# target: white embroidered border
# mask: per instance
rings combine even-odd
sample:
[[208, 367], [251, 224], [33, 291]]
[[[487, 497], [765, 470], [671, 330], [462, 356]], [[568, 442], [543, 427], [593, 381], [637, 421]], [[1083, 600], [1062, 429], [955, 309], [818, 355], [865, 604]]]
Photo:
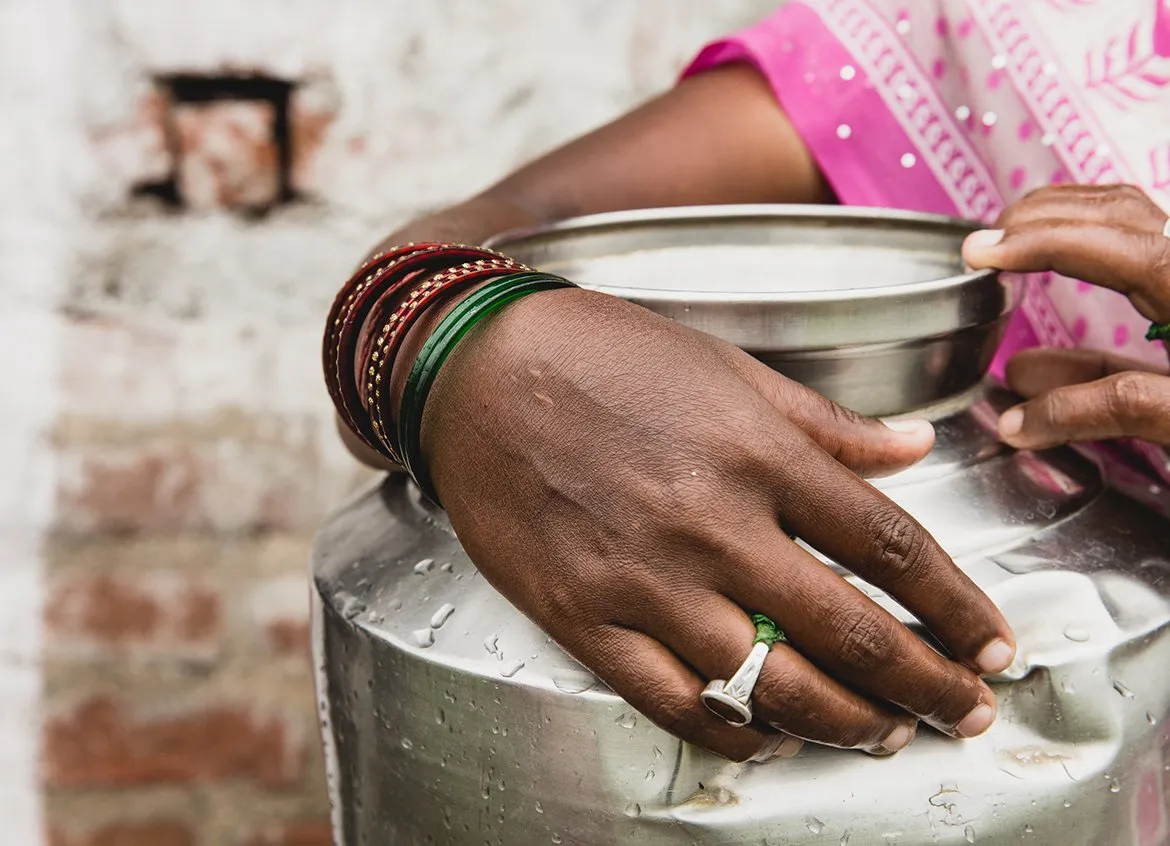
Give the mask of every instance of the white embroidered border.
[[1067, 86], [1054, 70], [1058, 66], [1042, 45], [1037, 43], [1021, 16], [1020, 4], [999, 0], [973, 0], [969, 5], [976, 22], [991, 48], [1008, 59], [1006, 69], [1037, 123], [1052, 141], [1061, 159], [1079, 182], [1102, 184], [1135, 181], [1124, 162], [1110, 157], [1108, 140], [1095, 125], [1087, 109], [1078, 103], [1076, 92]]
[[1003, 200], [986, 166], [960, 129], [923, 70], [879, 13], [866, 0], [805, 0], [854, 58], [871, 81], [892, 115], [916, 146], [919, 154], [963, 216], [980, 219], [994, 218], [1003, 209]]

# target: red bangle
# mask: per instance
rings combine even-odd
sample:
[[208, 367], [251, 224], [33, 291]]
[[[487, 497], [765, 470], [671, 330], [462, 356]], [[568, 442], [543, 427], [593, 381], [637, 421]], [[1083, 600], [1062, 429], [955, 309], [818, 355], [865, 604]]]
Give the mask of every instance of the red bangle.
[[[528, 269], [510, 259], [500, 258], [467, 263], [429, 277], [405, 296], [375, 334], [368, 360], [364, 361], [365, 390], [364, 394], [365, 406], [373, 430], [386, 457], [400, 463], [400, 453], [395, 443], [396, 437], [393, 414], [387, 414], [385, 410], [390, 395], [389, 386], [393, 365], [402, 343], [410, 329], [430, 306], [463, 288], [494, 277]], [[385, 382], [387, 389], [384, 393], [382, 387]]]
[[385, 334], [378, 332], [379, 328], [392, 327], [402, 316], [401, 312], [404, 302], [409, 302], [409, 295], [416, 295], [426, 290], [439, 278], [453, 272], [490, 265], [516, 269], [523, 269], [513, 259], [501, 258], [480, 259], [444, 269], [435, 273], [417, 272], [404, 279], [400, 285], [377, 300], [372, 307], [365, 322], [370, 331], [363, 332], [355, 360], [355, 371], [359, 396], [363, 408], [368, 408], [368, 390], [366, 372], [371, 362], [389, 353], [389, 348], [384, 346], [388, 341], [393, 341], [394, 333]]
[[371, 285], [386, 270], [377, 268], [379, 264], [388, 264], [400, 257], [440, 245], [428, 243], [424, 244], [409, 244], [369, 257], [338, 292], [329, 311], [322, 348], [324, 374], [329, 394], [339, 412], [343, 406], [340, 383], [336, 377], [335, 366], [338, 334], [344, 321], [344, 315], [350, 310], [357, 295]]
[[373, 272], [354, 289], [348, 307], [344, 308], [331, 327], [331, 341], [326, 343], [326, 357], [325, 366], [334, 386], [334, 401], [349, 427], [372, 448], [377, 449], [378, 440], [363, 411], [357, 389], [356, 360], [357, 347], [371, 310], [382, 297], [392, 296], [418, 273], [442, 270], [458, 262], [472, 259], [495, 258], [499, 255], [476, 247], [444, 245], [398, 254]]

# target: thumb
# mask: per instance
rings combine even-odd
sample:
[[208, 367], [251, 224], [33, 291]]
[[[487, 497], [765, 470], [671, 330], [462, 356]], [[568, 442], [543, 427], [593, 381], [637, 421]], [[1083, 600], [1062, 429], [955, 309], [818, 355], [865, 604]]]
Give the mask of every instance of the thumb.
[[985, 229], [974, 232], [967, 236], [962, 245], [962, 258], [969, 267], [979, 269], [1001, 266], [1002, 258], [1001, 251], [997, 249], [1003, 240], [1005, 233], [1003, 229]]
[[934, 445], [935, 433], [929, 421], [918, 419], [895, 419], [884, 422], [858, 413], [837, 404], [816, 392], [753, 360], [754, 366], [746, 376], [749, 382], [779, 413], [806, 432], [818, 445], [839, 462], [861, 476], [872, 478], [893, 474], [918, 462], [928, 454]]

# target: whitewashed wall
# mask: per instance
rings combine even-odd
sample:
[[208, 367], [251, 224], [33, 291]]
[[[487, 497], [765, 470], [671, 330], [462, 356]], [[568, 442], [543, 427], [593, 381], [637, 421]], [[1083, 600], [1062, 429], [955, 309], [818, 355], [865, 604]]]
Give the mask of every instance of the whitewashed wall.
[[[425, 0], [0, 0], [0, 606], [0, 809], [4, 843], [106, 846], [134, 842], [172, 846], [325, 842], [299, 587], [308, 539], [316, 520], [358, 477], [334, 439], [317, 363], [319, 329], [327, 300], [361, 251], [398, 222], [476, 191], [521, 160], [604, 121], [665, 86], [702, 42], [771, 10], [775, 0]], [[277, 183], [272, 104], [252, 102], [177, 103], [155, 82], [177, 74], [204, 77], [265, 75], [294, 85], [289, 106], [290, 186], [300, 198], [257, 217], [248, 208], [269, 205]], [[273, 772], [251, 769], [211, 742], [225, 733], [277, 763]], [[172, 178], [183, 205], [170, 209], [135, 188]]]

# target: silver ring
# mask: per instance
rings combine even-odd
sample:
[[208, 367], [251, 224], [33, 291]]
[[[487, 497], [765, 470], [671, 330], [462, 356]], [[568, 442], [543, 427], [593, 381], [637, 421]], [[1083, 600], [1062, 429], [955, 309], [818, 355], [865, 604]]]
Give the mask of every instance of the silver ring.
[[771, 647], [765, 643], [756, 643], [745, 661], [729, 680], [713, 680], [706, 687], [700, 697], [704, 705], [712, 712], [733, 726], [740, 727], [745, 726], [752, 721], [752, 712], [751, 696]]

